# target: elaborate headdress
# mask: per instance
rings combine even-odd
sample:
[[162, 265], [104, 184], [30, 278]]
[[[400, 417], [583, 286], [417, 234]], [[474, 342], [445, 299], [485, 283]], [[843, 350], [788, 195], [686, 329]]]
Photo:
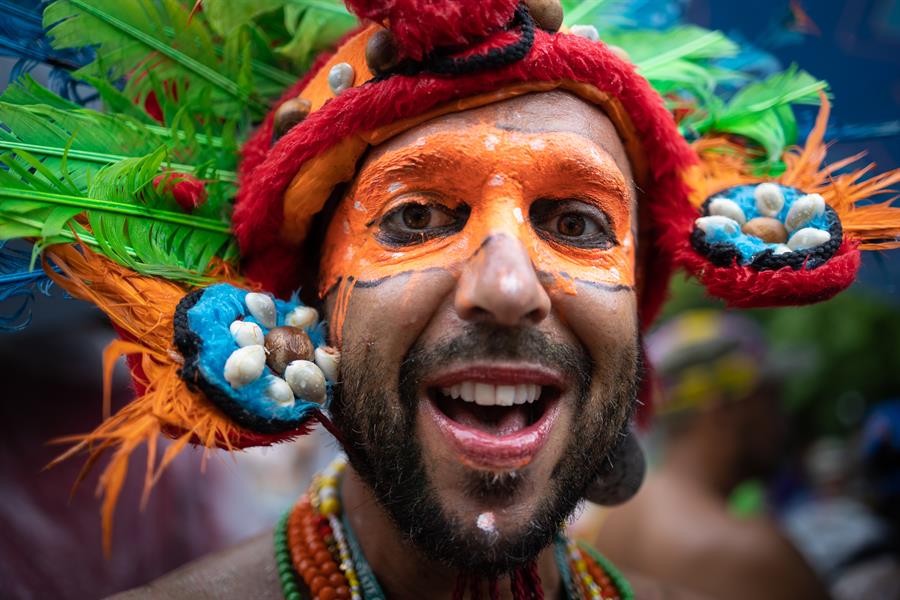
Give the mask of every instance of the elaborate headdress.
[[[864, 179], [871, 168], [845, 173], [852, 160], [824, 167], [828, 105], [823, 84], [795, 68], [734, 90], [727, 101], [716, 95], [721, 83], [736, 78], [716, 62], [738, 50], [721, 34], [685, 27], [659, 32], [616, 30], [564, 22], [563, 6], [551, 0], [347, 1], [360, 25], [339, 39], [354, 23], [340, 5], [324, 0], [307, 3], [241, 3], [243, 13], [223, 0], [204, 0], [192, 8], [179, 0], [58, 0], [45, 8], [44, 22], [57, 49], [97, 45], [95, 58], [74, 75], [95, 88], [106, 111], [87, 110], [23, 78], [1, 100], [0, 236], [32, 239], [47, 276], [75, 297], [90, 300], [106, 312], [121, 336], [105, 353], [107, 381], [115, 358], [127, 354], [137, 398], [76, 443], [62, 458], [87, 450], [90, 465], [108, 450], [113, 456], [102, 476], [104, 523], [108, 528], [130, 454], [139, 444], [150, 444], [147, 489], [186, 443], [230, 449], [274, 443], [304, 433], [311, 420], [326, 413], [340, 351], [329, 347], [316, 311], [301, 304], [296, 295], [301, 263], [319, 260], [318, 250], [305, 243], [315, 219], [341, 184], [349, 182], [367, 149], [429, 119], [533, 92], [562, 89], [604, 110], [625, 143], [640, 191], [638, 289], [642, 327], [648, 327], [662, 306], [672, 270], [681, 267], [733, 306], [772, 306], [813, 302], [831, 297], [854, 281], [860, 250], [900, 247], [900, 208], [865, 202], [900, 180], [898, 171]], [[790, 105], [822, 101], [821, 115], [803, 147], [793, 147], [797, 127]], [[339, 323], [356, 278], [348, 276], [339, 281], [322, 281], [320, 292], [338, 290], [334, 320]], [[306, 63], [314, 51], [336, 43], [335, 52], [321, 55], [298, 83], [283, 68], [287, 56]], [[157, 463], [155, 443], [159, 433], [176, 439]]]

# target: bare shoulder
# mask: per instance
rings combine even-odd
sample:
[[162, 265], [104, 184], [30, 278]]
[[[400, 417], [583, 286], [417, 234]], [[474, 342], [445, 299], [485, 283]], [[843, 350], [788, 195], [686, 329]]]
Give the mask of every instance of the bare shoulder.
[[237, 546], [192, 562], [144, 586], [115, 595], [110, 600], [178, 599], [187, 597], [193, 600], [218, 599], [224, 600], [252, 598], [262, 600], [280, 600], [282, 596], [274, 555], [274, 544], [271, 532], [252, 539]]

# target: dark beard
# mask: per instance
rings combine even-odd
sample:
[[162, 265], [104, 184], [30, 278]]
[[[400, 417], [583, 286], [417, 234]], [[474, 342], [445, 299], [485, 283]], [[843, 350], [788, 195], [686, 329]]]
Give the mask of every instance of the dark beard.
[[[637, 392], [639, 365], [637, 340], [623, 347], [619, 356], [608, 356], [602, 372], [612, 379], [597, 386], [602, 401], [591, 403], [593, 362], [584, 348], [552, 343], [543, 333], [533, 329], [513, 329], [473, 324], [461, 335], [428, 350], [416, 344], [405, 358], [399, 371], [399, 404], [392, 399], [391, 382], [377, 376], [387, 372], [371, 344], [356, 352], [345, 352], [342, 362], [342, 386], [337, 392], [333, 408], [335, 422], [342, 431], [349, 460], [404, 536], [415, 544], [428, 558], [471, 573], [493, 575], [509, 572], [530, 562], [552, 542], [566, 518], [574, 511], [621, 433], [626, 430]], [[535, 362], [575, 375], [576, 417], [566, 450], [552, 472], [550, 487], [530, 520], [519, 531], [491, 537], [446, 512], [430, 482], [415, 429], [419, 384], [427, 373], [453, 359], [465, 361], [494, 358]], [[466, 492], [477, 497], [510, 497], [515, 494], [521, 479], [509, 473], [473, 472]]]

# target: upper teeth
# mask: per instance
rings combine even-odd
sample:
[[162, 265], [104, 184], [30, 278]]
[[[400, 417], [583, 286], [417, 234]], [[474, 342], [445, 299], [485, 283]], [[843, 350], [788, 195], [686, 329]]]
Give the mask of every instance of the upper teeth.
[[486, 383], [467, 381], [448, 387], [444, 387], [440, 389], [444, 395], [485, 406], [510, 406], [533, 402], [541, 396], [541, 386], [535, 384], [497, 385]]

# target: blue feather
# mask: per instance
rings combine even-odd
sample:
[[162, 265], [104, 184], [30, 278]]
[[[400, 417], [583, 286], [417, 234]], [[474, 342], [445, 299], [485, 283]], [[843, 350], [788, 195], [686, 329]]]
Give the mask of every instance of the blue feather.
[[31, 307], [36, 293], [50, 296], [52, 281], [41, 268], [32, 266], [32, 253], [28, 250], [9, 246], [7, 241], [0, 241], [0, 331], [5, 332], [22, 330], [30, 324], [32, 318]]
[[92, 49], [64, 50], [55, 50], [46, 35], [42, 25], [42, 15], [44, 8], [48, 2], [31, 0], [0, 0], [0, 13], [3, 17], [0, 21], [0, 55], [18, 59], [10, 72], [10, 83], [41, 65], [48, 65], [50, 69], [50, 88], [64, 98], [83, 104], [92, 101], [96, 96], [88, 87], [72, 78], [70, 73], [92, 60], [93, 53]]

